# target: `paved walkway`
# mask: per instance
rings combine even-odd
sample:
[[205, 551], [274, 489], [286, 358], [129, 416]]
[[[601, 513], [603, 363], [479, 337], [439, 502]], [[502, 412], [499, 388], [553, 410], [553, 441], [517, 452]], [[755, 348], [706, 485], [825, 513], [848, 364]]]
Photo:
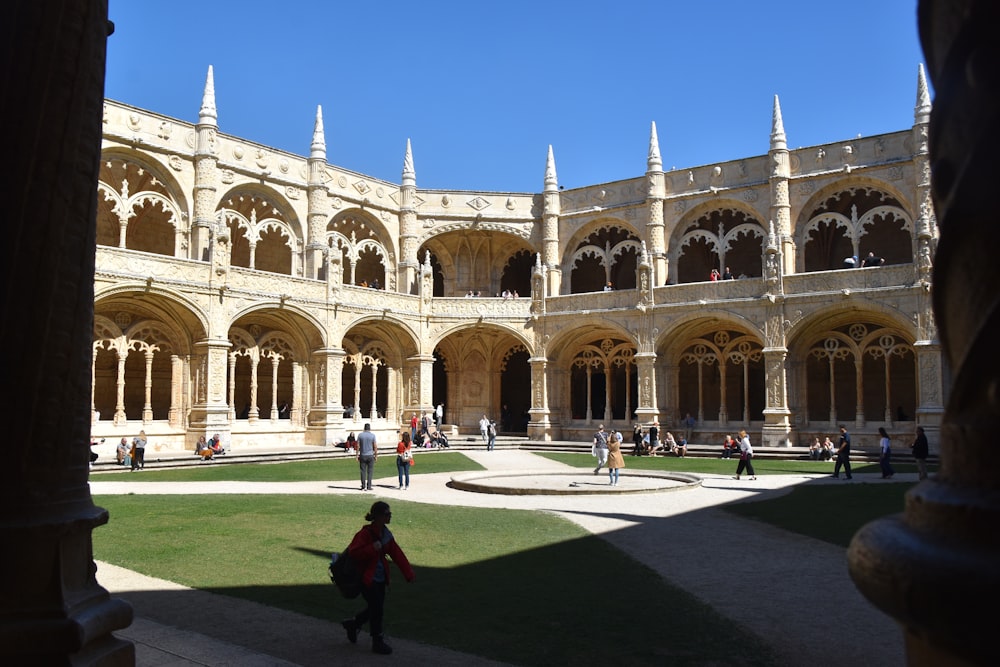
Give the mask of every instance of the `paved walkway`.
[[[666, 493], [570, 495], [499, 495], [471, 493], [447, 487], [451, 474], [415, 475], [408, 491], [397, 491], [395, 476], [376, 481], [372, 498], [397, 498], [426, 503], [548, 511], [566, 517], [657, 571], [667, 582], [686, 590], [766, 640], [786, 665], [817, 664], [850, 667], [862, 664], [905, 665], [902, 633], [893, 620], [874, 609], [857, 591], [849, 578], [844, 549], [731, 515], [716, 506], [786, 491], [801, 483], [848, 483], [820, 475], [776, 475], [738, 481], [726, 476], [704, 475], [701, 487]], [[98, 581], [117, 597], [128, 600], [136, 610], [136, 623], [118, 634], [136, 643], [138, 665], [203, 665], [327, 665], [349, 660], [358, 665], [384, 664], [385, 658], [371, 654], [364, 634], [357, 645], [347, 643], [339, 627], [325, 621], [183, 587], [99, 562]], [[93, 494], [146, 493], [274, 493], [359, 494], [353, 483], [162, 483], [129, 481], [127, 474], [121, 481], [91, 481]], [[566, 471], [572, 469], [528, 451], [462, 452], [491, 471]], [[392, 637], [391, 643], [407, 664], [494, 665], [499, 663]], [[581, 484], [607, 480], [581, 470]], [[853, 483], [887, 483], [857, 473]], [[223, 619], [209, 628], [199, 626], [195, 619]], [[626, 468], [618, 486], [624, 491], [630, 482]]]

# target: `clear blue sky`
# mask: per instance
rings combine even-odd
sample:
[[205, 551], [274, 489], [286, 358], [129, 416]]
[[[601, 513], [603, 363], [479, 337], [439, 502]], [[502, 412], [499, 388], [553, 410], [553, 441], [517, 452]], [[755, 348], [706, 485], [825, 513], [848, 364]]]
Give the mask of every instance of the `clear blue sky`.
[[317, 105], [322, 105], [329, 163], [399, 184], [406, 140], [412, 141], [418, 188], [541, 192], [548, 145], [553, 145], [560, 185], [570, 188], [639, 176], [645, 172], [650, 122], [656, 122], [665, 169], [684, 168], [767, 153], [773, 95], [779, 95], [790, 148], [906, 129], [912, 125], [918, 65], [924, 61], [917, 36], [916, 0], [767, 0], [564, 2], [509, 0], [501, 3], [439, 0], [377, 2], [322, 0], [173, 0], [167, 3], [110, 0], [110, 17], [117, 27], [108, 42], [106, 97], [190, 122], [196, 121], [207, 70], [213, 65], [220, 131], [307, 157]]

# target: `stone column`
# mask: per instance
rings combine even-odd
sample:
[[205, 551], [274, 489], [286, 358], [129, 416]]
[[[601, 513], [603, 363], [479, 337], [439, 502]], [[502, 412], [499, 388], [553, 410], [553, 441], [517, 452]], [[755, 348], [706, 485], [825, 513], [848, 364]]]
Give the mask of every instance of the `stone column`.
[[550, 426], [548, 402], [547, 378], [546, 374], [547, 362], [546, 357], [531, 357], [529, 361], [531, 372], [531, 408], [529, 409], [530, 419], [528, 426], [528, 437], [533, 440], [550, 441], [552, 437], [550, 430]]
[[313, 351], [313, 357], [316, 361], [316, 370], [314, 376], [313, 402], [308, 413], [307, 428], [310, 433], [318, 432], [318, 435], [308, 435], [308, 439], [317, 441], [321, 444], [329, 444], [337, 441], [342, 431], [344, 408], [341, 398], [343, 366], [345, 351], [341, 348], [324, 348]]
[[20, 316], [32, 326], [4, 326], [0, 332], [1, 349], [18, 352], [7, 366], [6, 384], [24, 399], [16, 417], [6, 425], [10, 442], [35, 444], [7, 448], [0, 494], [3, 511], [0, 515], [0, 591], [0, 662], [9, 665], [133, 665], [134, 645], [111, 634], [132, 623], [132, 607], [111, 597], [97, 582], [91, 532], [109, 520], [108, 512], [94, 505], [88, 488], [97, 187], [100, 157], [105, 48], [110, 28], [105, 0], [64, 3], [15, 0], [4, 5], [3, 14], [8, 25], [3, 60], [5, 104], [0, 105], [0, 124], [8, 129], [2, 181], [5, 187], [4, 228], [8, 244], [3, 265], [2, 312]]
[[761, 445], [768, 447], [781, 447], [792, 446], [793, 442], [791, 438], [792, 430], [790, 418], [791, 414], [787, 404], [787, 374], [786, 369], [787, 349], [783, 347], [769, 347], [764, 349], [766, 405], [764, 412], [764, 424], [762, 428]]
[[933, 270], [933, 305], [942, 349], [953, 379], [941, 428], [940, 471], [907, 492], [904, 513], [866, 524], [854, 537], [848, 550], [849, 571], [859, 589], [872, 603], [898, 621], [904, 632], [908, 662], [912, 665], [984, 665], [1000, 663], [1000, 645], [996, 642], [994, 618], [981, 610], [991, 608], [1000, 593], [1000, 579], [997, 575], [1000, 549], [996, 528], [1000, 523], [1000, 474], [996, 460], [996, 435], [1000, 430], [997, 388], [1000, 383], [1000, 350], [994, 341], [1000, 318], [996, 300], [1000, 279], [996, 272], [981, 270], [993, 262], [1000, 243], [1000, 225], [996, 224], [995, 184], [1000, 173], [1000, 133], [997, 128], [1000, 91], [995, 26], [1000, 24], [1000, 6], [990, 0], [919, 0], [918, 9], [920, 32], [930, 76], [938, 95], [930, 120], [930, 161], [933, 165], [932, 190], [940, 234]]
[[924, 429], [933, 453], [937, 451], [940, 439], [941, 422], [944, 411], [944, 383], [940, 343], [928, 341], [915, 341], [913, 348], [916, 356], [918, 384], [917, 389], [916, 424]]
[[648, 424], [658, 417], [657, 398], [657, 388], [655, 367], [656, 357], [655, 353], [645, 353], [639, 352], [635, 356], [638, 378], [638, 405], [635, 411], [636, 418], [640, 423]]
[[224, 435], [223, 440], [227, 442], [231, 424], [229, 417], [230, 409], [227, 397], [227, 373], [231, 343], [223, 339], [208, 339], [194, 343], [201, 367], [199, 388], [191, 413], [189, 427], [194, 431]]

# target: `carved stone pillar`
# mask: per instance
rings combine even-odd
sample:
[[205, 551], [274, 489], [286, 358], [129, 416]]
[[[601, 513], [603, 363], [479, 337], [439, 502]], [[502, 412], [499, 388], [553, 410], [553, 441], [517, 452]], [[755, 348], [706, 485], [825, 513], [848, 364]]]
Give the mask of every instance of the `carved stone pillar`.
[[762, 428], [761, 445], [768, 447], [784, 447], [793, 445], [790, 411], [787, 404], [788, 391], [786, 366], [787, 350], [783, 347], [764, 348], [766, 406], [764, 412], [764, 424]]
[[996, 156], [1000, 154], [1000, 85], [995, 28], [1000, 22], [1000, 6], [991, 0], [920, 0], [918, 7], [920, 34], [937, 97], [931, 114], [930, 139], [933, 197], [941, 235], [933, 270], [933, 302], [939, 337], [953, 379], [941, 428], [940, 471], [907, 492], [904, 514], [869, 523], [856, 534], [848, 550], [849, 572], [863, 595], [902, 625], [910, 665], [983, 665], [1000, 663], [1000, 644], [996, 642], [994, 618], [981, 610], [991, 608], [1000, 593], [1000, 579], [997, 575], [1000, 547], [996, 528], [1000, 523], [1000, 474], [996, 461], [996, 435], [1000, 430], [997, 388], [1000, 384], [1000, 350], [994, 342], [1000, 319], [996, 298], [1000, 276], [982, 269], [993, 263], [1000, 240], [1000, 226], [996, 222], [995, 184], [1000, 173]]
[[229, 353], [232, 343], [223, 339], [207, 339], [195, 343], [195, 349], [200, 362], [199, 383], [191, 413], [189, 426], [193, 431], [217, 433], [227, 436], [231, 426], [229, 416], [230, 410], [227, 398], [227, 370], [229, 366]]
[[534, 357], [528, 360], [531, 370], [531, 406], [529, 410], [530, 419], [528, 426], [528, 437], [533, 440], [550, 441], [552, 437], [550, 426], [548, 402], [548, 382], [546, 374], [547, 359], [543, 357]]
[[16, 418], [6, 424], [10, 442], [34, 444], [7, 448], [0, 494], [0, 592], [0, 662], [9, 665], [133, 665], [135, 647], [111, 634], [131, 624], [132, 610], [126, 603], [114, 599], [98, 584], [92, 550], [92, 531], [108, 521], [108, 513], [93, 504], [88, 485], [97, 185], [100, 157], [105, 48], [109, 30], [107, 2], [99, 0], [59, 3], [16, 0], [3, 6], [8, 28], [2, 60], [7, 103], [0, 105], [0, 125], [17, 130], [8, 133], [2, 180], [5, 186], [4, 227], [8, 244], [3, 265], [3, 312], [20, 316], [32, 326], [4, 326], [0, 332], [2, 349], [16, 352], [7, 367], [6, 383], [24, 397]]
[[171, 379], [170, 402], [168, 413], [168, 422], [172, 428], [183, 428], [183, 411], [182, 407], [184, 403], [183, 384], [183, 376], [184, 366], [183, 359], [177, 354], [171, 356]]
[[639, 352], [635, 356], [638, 378], [638, 405], [635, 411], [636, 419], [642, 423], [651, 423], [654, 418], [658, 418], [656, 371], [655, 367], [656, 357], [655, 353], [647, 353]]
[[917, 392], [916, 423], [924, 429], [932, 452], [937, 452], [940, 439], [941, 423], [943, 412], [944, 383], [940, 343], [927, 341], [916, 341], [913, 346], [916, 357], [918, 383]]
[[313, 352], [315, 367], [313, 378], [314, 387], [312, 404], [308, 414], [308, 432], [307, 439], [322, 444], [328, 444], [336, 442], [342, 432], [344, 408], [342, 400], [342, 380], [345, 352], [342, 348], [323, 348]]

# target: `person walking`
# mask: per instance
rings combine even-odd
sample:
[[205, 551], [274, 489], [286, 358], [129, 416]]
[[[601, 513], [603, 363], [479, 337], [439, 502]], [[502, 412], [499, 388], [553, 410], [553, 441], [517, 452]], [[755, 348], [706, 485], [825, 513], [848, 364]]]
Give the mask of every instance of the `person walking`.
[[496, 423], [490, 419], [487, 429], [487, 435], [488, 439], [487, 446], [487, 451], [493, 451], [495, 447], [496, 438], [497, 432], [496, 427]]
[[740, 455], [737, 469], [735, 479], [739, 480], [745, 468], [751, 480], [756, 480], [755, 472], [752, 464], [753, 450], [747, 430], [740, 430], [739, 435], [739, 443]]
[[[401, 434], [401, 439], [397, 446], [397, 457], [396, 461], [399, 485], [399, 490], [407, 490], [410, 482], [410, 469], [412, 462], [412, 456], [410, 434], [405, 431]], [[405, 487], [404, 484], [404, 476], [405, 478]]]
[[410, 423], [411, 443], [416, 441], [418, 430], [419, 424], [419, 420], [416, 413], [414, 411], [411, 415]]
[[443, 403], [438, 403], [435, 409], [435, 427], [440, 428], [443, 423]]
[[596, 433], [595, 431], [593, 442], [593, 454], [598, 458], [598, 464], [593, 471], [595, 476], [598, 474], [601, 467], [605, 465], [608, 459], [608, 435], [605, 431], [602, 423]]
[[348, 554], [358, 565], [362, 573], [362, 595], [368, 605], [351, 618], [341, 621], [349, 642], [356, 643], [359, 631], [367, 622], [372, 640], [372, 652], [385, 655], [391, 654], [393, 649], [384, 641], [384, 606], [386, 590], [390, 582], [390, 573], [386, 555], [397, 566], [407, 582], [413, 583], [416, 575], [405, 554], [388, 528], [392, 514], [390, 506], [386, 502], [376, 501], [364, 519], [371, 522], [356, 533], [347, 550]]
[[372, 479], [375, 463], [377, 459], [377, 443], [376, 436], [370, 431], [370, 423], [364, 423], [363, 430], [357, 437], [357, 459], [359, 463], [360, 470], [361, 490], [372, 490]]
[[486, 414], [483, 414], [479, 422], [479, 427], [483, 441], [483, 442], [488, 444], [488, 430], [490, 421]]
[[842, 466], [844, 467], [846, 479], [852, 479], [850, 460], [851, 439], [845, 426], [840, 426], [840, 438], [839, 438], [835, 465], [832, 477], [839, 479], [839, 473]]
[[879, 427], [878, 430], [880, 437], [880, 455], [879, 462], [882, 474], [882, 479], [891, 479], [894, 474], [894, 470], [891, 464], [891, 441], [884, 427]]
[[927, 479], [927, 465], [926, 460], [929, 453], [929, 446], [927, 438], [922, 427], [918, 426], [916, 429], [916, 437], [911, 445], [912, 455], [915, 460], [918, 470], [918, 476], [919, 480], [923, 480]]
[[619, 479], [619, 471], [626, 466], [621, 451], [621, 442], [619, 434], [615, 431], [608, 440], [608, 457], [607, 462], [609, 478], [609, 484], [612, 486], [617, 486]]
[[658, 420], [655, 416], [648, 430], [649, 442], [649, 451], [652, 455], [659, 447], [659, 429]]

